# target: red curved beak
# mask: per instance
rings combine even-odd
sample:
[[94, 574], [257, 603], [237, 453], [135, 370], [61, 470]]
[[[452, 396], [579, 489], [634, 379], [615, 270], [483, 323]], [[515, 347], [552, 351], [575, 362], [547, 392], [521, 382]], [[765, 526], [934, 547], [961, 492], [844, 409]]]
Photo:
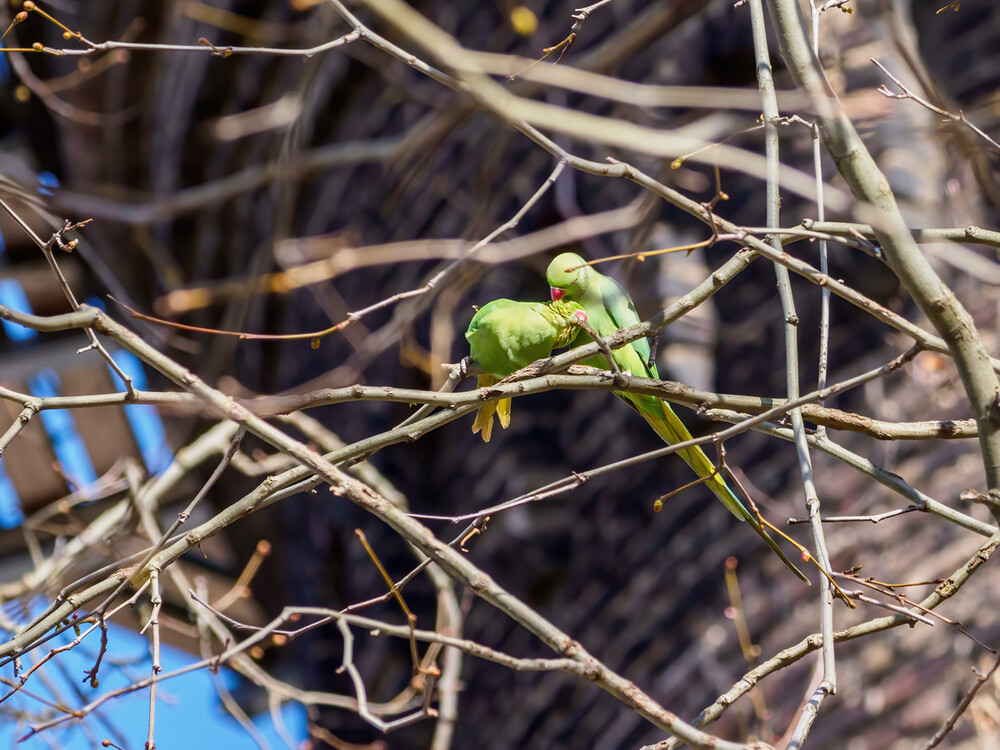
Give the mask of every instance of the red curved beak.
[[550, 296], [552, 301], [556, 301], [560, 299], [566, 295], [566, 290], [560, 288], [550, 287]]

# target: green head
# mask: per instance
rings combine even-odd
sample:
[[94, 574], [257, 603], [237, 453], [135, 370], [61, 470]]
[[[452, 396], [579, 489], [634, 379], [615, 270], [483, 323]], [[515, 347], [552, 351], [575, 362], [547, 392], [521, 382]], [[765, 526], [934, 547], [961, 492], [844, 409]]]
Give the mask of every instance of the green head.
[[558, 255], [549, 265], [547, 271], [547, 280], [550, 286], [550, 295], [552, 300], [581, 300], [589, 286], [593, 273], [591, 268], [582, 257], [575, 253], [568, 252]]

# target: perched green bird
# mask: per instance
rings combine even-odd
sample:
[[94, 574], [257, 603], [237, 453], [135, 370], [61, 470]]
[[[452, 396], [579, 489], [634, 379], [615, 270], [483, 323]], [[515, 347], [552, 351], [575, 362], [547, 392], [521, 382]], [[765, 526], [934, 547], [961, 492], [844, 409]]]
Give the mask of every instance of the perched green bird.
[[[507, 299], [497, 299], [481, 307], [474, 316], [466, 333], [472, 359], [482, 367], [484, 374], [478, 376], [478, 387], [487, 387], [535, 361], [550, 356], [552, 349], [567, 346], [575, 339], [578, 329], [575, 320], [587, 320], [580, 304], [564, 301], [553, 301], [548, 303], [520, 302]], [[509, 425], [511, 402], [509, 398], [487, 403], [479, 409], [472, 428], [473, 433], [481, 432], [484, 442], [490, 442], [494, 412], [504, 429]]]
[[[628, 294], [615, 280], [598, 272], [576, 253], [562, 253], [548, 265], [547, 276], [552, 300], [577, 302], [582, 306], [589, 324], [600, 337], [606, 337], [621, 329], [640, 323], [640, 319]], [[785, 555], [755, 517], [732, 492], [702, 449], [696, 446], [678, 451], [681, 456], [710, 489], [739, 520], [748, 522], [770, 547], [798, 577], [808, 583], [807, 579]], [[668, 445], [693, 439], [691, 435], [667, 402], [654, 396], [616, 393], [638, 411]], [[640, 338], [612, 352], [613, 360], [620, 369], [642, 377], [659, 379], [655, 364], [650, 361], [650, 345], [648, 339]], [[607, 361], [600, 354], [583, 364], [608, 369]], [[584, 333], [575, 340], [575, 347], [588, 343], [593, 339]]]

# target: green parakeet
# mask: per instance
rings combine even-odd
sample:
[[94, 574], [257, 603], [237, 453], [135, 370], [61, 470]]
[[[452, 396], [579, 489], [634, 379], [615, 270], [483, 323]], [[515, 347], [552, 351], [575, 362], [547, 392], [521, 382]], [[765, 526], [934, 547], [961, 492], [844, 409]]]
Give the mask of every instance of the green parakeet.
[[[621, 329], [640, 323], [640, 319], [628, 294], [615, 280], [598, 272], [576, 253], [562, 253], [548, 265], [547, 276], [552, 300], [577, 302], [582, 306], [589, 324], [600, 337], [606, 337]], [[808, 583], [807, 579], [785, 555], [756, 519], [730, 489], [702, 449], [696, 446], [678, 451], [680, 455], [738, 520], [749, 522], [755, 530], [796, 575]], [[692, 439], [691, 435], [667, 402], [653, 396], [617, 393], [639, 412], [668, 445]], [[613, 359], [620, 369], [642, 377], [659, 379], [654, 362], [650, 362], [650, 345], [648, 339], [642, 338], [612, 352]], [[600, 354], [583, 364], [608, 369], [607, 361]], [[575, 346], [588, 343], [593, 339], [584, 333], [576, 339]]]
[[[470, 357], [483, 368], [484, 374], [478, 376], [478, 387], [489, 387], [516, 371], [551, 354], [552, 349], [567, 346], [575, 339], [578, 329], [575, 320], [587, 320], [581, 305], [574, 302], [554, 301], [548, 303], [522, 302], [498, 298], [479, 309], [470, 323], [466, 336], [470, 346]], [[472, 428], [473, 433], [481, 432], [484, 442], [491, 439], [494, 412], [504, 429], [509, 425], [511, 402], [509, 398], [488, 403], [479, 409]]]

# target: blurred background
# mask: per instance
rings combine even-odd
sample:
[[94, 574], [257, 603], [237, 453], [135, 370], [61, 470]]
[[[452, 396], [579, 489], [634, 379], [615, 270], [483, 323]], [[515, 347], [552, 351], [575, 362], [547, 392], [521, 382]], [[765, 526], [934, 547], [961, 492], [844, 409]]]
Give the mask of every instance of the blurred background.
[[[131, 320], [115, 302], [191, 326], [274, 334], [319, 331], [384, 298], [420, 287], [444, 266], [425, 252], [374, 263], [364, 246], [413, 240], [479, 240], [515, 214], [556, 166], [552, 157], [473, 103], [362, 42], [311, 56], [217, 55], [168, 49], [116, 50], [83, 58], [9, 52], [0, 76], [0, 171], [42, 201], [48, 213], [26, 210], [43, 238], [64, 219], [91, 219], [75, 252], [58, 260], [78, 298], [100, 305], [211, 384], [233, 395], [296, 392], [355, 384], [439, 388], [448, 364], [468, 354], [463, 334], [476, 306], [498, 297], [546, 300], [544, 270], [555, 251], [492, 266], [467, 261], [439, 287], [376, 311], [312, 349], [307, 341], [247, 341]], [[690, 480], [688, 467], [673, 456], [594, 479], [572, 493], [497, 515], [468, 549], [477, 565], [679, 716], [689, 720], [751, 668], [737, 640], [723, 562], [735, 557], [744, 615], [763, 659], [819, 630], [818, 589], [804, 587], [702, 487], [684, 491], [655, 515], [653, 501]], [[875, 91], [886, 79], [868, 60], [875, 57], [922, 96], [997, 136], [1000, 11], [991, 0], [967, 0], [938, 14], [939, 3], [879, 0], [821, 14], [820, 60], [914, 227], [996, 225], [998, 156], [983, 141], [912, 102], [890, 100]], [[512, 425], [485, 444], [470, 433], [471, 417], [372, 456], [371, 462], [416, 513], [459, 514], [496, 504], [557, 479], [663, 445], [638, 415], [606, 392], [564, 391], [516, 400]], [[230, 590], [250, 561], [260, 565], [231, 617], [261, 625], [289, 604], [340, 608], [382, 593], [384, 586], [353, 532], [359, 527], [397, 578], [411, 568], [413, 556], [399, 537], [345, 501], [303, 494], [243, 519], [184, 563], [218, 592]], [[31, 544], [47, 549], [81, 530], [108, 499], [60, 505], [131, 455], [154, 473], [210, 424], [192, 413], [130, 409], [75, 410], [70, 425], [33, 423], [4, 453], [0, 575], [13, 582], [31, 565]], [[941, 623], [894, 631], [838, 646], [840, 693], [826, 704], [809, 740], [814, 748], [908, 748], [934, 733], [992, 657], [967, 637]], [[757, 89], [748, 12], [728, 2], [616, 0], [588, 17], [562, 64], [642, 83]], [[454, 746], [638, 748], [664, 735], [593, 686], [560, 674], [521, 673], [466, 659]], [[758, 260], [711, 300], [663, 331], [658, 354], [661, 377], [720, 392], [782, 397], [786, 389], [782, 321], [771, 264]], [[351, 30], [327, 4], [315, 0], [93, 3], [60, 0], [40, 6], [91, 41], [310, 48]], [[592, 259], [706, 240], [706, 228], [630, 183], [566, 170], [510, 237], [640, 201], [635, 226], [584, 240], [571, 248]], [[877, 525], [831, 524], [826, 532], [833, 565], [892, 582], [945, 578], [974, 552], [979, 538], [936, 517], [913, 513]], [[535, 58], [568, 35], [574, 4], [562, 2], [433, 2], [412, 4], [469, 48]], [[881, 442], [852, 432], [832, 437], [936, 499], [987, 521], [986, 511], [957, 499], [965, 488], [983, 489], [982, 461], [975, 441]], [[68, 395], [110, 391], [117, 387], [100, 359], [77, 356], [79, 334], [28, 336], [6, 326], [0, 344], [0, 382], [17, 390]], [[968, 418], [964, 393], [948, 358], [924, 353], [902, 371], [828, 403], [889, 421]], [[546, 102], [764, 151], [757, 112], [724, 108], [638, 107], [517, 80], [510, 90]], [[728, 457], [763, 512], [776, 524], [805, 513], [793, 447], [757, 433], [727, 442]], [[700, 282], [738, 248], [724, 243], [706, 250], [601, 266], [628, 287], [644, 320]], [[721, 736], [778, 742], [810, 687], [815, 656], [769, 678], [710, 729]], [[0, 303], [48, 315], [69, 309], [44, 259], [7, 217], [0, 220]], [[910, 342], [835, 297], [831, 309], [831, 383], [874, 367], [904, 351]], [[926, 253], [974, 316], [994, 353], [999, 271], [993, 250], [927, 246]], [[266, 670], [305, 690], [351, 693], [340, 666], [342, 642], [332, 626], [258, 655]], [[813, 456], [825, 515], [872, 515], [905, 506], [906, 500], [823, 454]], [[423, 748], [431, 742], [432, 720], [383, 736], [347, 710], [313, 705], [308, 719], [326, 733], [313, 746]], [[830, 272], [888, 308], [920, 322], [920, 315], [884, 265], [850, 247], [833, 245]], [[559, 144], [585, 158], [626, 160], [701, 202], [716, 195], [713, 170], [562, 138]], [[534, 638], [491, 607], [462, 592], [463, 636], [521, 657], [548, 655]], [[355, 651], [372, 700], [389, 700], [410, 678], [407, 643], [361, 637]], [[323, 407], [309, 413], [345, 442], [388, 430], [413, 411], [407, 405], [366, 402]], [[943, 611], [988, 645], [1000, 644], [1000, 613], [988, 603], [999, 577], [985, 569]], [[724, 170], [719, 214], [747, 227], [765, 224], [762, 183]], [[804, 391], [817, 381], [819, 289], [795, 278]], [[991, 683], [949, 739], [951, 748], [991, 747], [1000, 715], [1000, 697]], [[7, 47], [81, 47], [33, 13], [4, 40]], [[205, 518], [254, 487], [258, 479], [229, 470], [206, 501]], [[812, 155], [808, 128], [782, 127], [782, 161], [809, 171]], [[95, 569], [138, 548], [125, 529], [93, 546], [82, 566]], [[167, 589], [170, 641], [182, 651], [199, 649], [178, 596]], [[264, 290], [260, 278], [329, 259], [314, 284]], [[11, 618], [52, 598], [59, 580], [4, 594]], [[180, 485], [162, 515], [167, 525], [208, 475], [210, 465]], [[434, 588], [418, 578], [406, 591], [411, 610], [433, 618]], [[236, 700], [252, 715], [266, 709], [265, 691], [237, 681]], [[785, 226], [815, 216], [815, 207], [788, 195], [782, 205]], [[838, 629], [885, 613], [882, 609], [837, 607]], [[135, 362], [125, 362], [156, 390], [170, 385]], [[695, 435], [710, 431], [713, 423], [679, 409]], [[793, 88], [772, 40], [778, 87]], [[405, 48], [411, 46], [355, 8], [361, 18]], [[794, 253], [816, 263], [817, 248], [799, 242]], [[793, 525], [788, 533], [809, 545], [807, 528]], [[392, 619], [395, 605], [383, 603], [374, 613]], [[251, 456], [265, 447], [249, 438], [243, 448]], [[20, 409], [5, 401], [6, 427]], [[430, 524], [446, 540], [456, 527]], [[844, 187], [827, 160], [828, 181]]]

